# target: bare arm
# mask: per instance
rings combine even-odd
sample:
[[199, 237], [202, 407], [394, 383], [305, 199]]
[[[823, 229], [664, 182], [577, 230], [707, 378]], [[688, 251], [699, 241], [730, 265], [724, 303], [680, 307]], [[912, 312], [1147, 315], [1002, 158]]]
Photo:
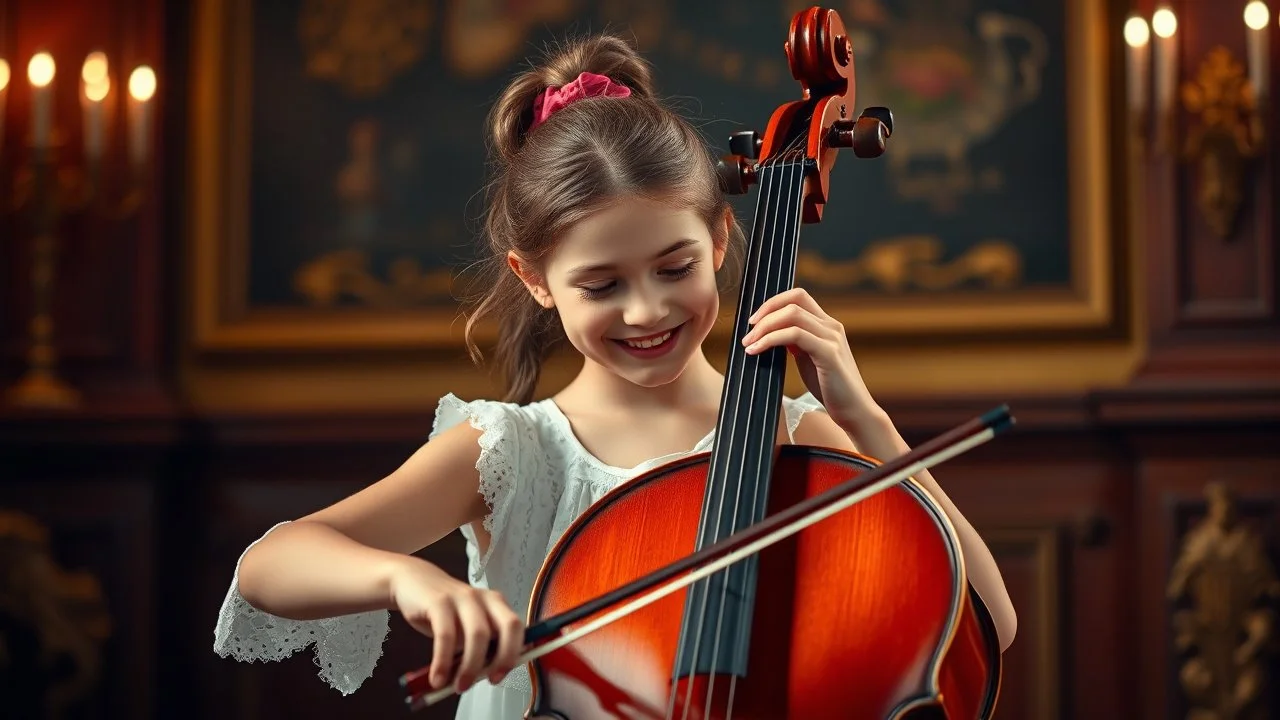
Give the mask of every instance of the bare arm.
[[239, 592], [251, 605], [272, 614], [298, 621], [393, 607], [391, 579], [407, 565], [427, 563], [409, 555], [433, 543], [460, 526], [482, 518], [487, 511], [478, 489], [479, 430], [464, 422], [437, 436], [418, 450], [390, 475], [340, 502], [275, 529], [246, 553], [239, 569]]
[[[990, 551], [977, 532], [927, 471], [913, 476], [937, 501], [949, 518], [957, 531], [970, 582], [990, 611], [995, 625], [1002, 652], [1010, 646], [1016, 633], [1017, 618], [999, 569]], [[801, 444], [852, 450], [856, 437], [857, 449], [882, 461], [890, 460], [906, 453], [911, 449], [898, 432], [887, 414], [881, 411], [865, 415], [851, 431], [842, 430], [826, 413], [808, 413], [801, 421], [795, 432], [795, 442]]]

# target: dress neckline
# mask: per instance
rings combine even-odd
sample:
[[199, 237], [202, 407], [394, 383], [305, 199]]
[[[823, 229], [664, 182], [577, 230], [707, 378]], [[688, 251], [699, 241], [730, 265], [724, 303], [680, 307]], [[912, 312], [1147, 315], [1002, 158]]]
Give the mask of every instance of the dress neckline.
[[633, 475], [639, 472], [648, 470], [670, 461], [704, 451], [715, 436], [715, 427], [688, 450], [670, 453], [645, 460], [632, 467], [621, 467], [607, 463], [588, 450], [574, 431], [571, 421], [552, 398], [547, 398], [542, 401], [549, 413], [559, 425], [564, 435], [573, 445], [579, 454], [599, 469], [618, 475]]

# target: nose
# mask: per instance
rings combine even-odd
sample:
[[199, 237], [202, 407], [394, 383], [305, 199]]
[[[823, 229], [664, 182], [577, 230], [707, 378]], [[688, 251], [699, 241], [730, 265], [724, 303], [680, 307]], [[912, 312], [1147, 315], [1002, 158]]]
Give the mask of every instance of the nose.
[[623, 311], [623, 321], [628, 325], [633, 327], [646, 328], [654, 327], [668, 315], [667, 305], [662, 293], [651, 288], [637, 288], [628, 294]]

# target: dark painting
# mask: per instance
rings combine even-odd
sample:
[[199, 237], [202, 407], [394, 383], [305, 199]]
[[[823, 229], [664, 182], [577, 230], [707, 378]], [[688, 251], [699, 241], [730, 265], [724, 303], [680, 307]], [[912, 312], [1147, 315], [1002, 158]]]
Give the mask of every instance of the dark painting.
[[[564, 36], [606, 28], [633, 35], [656, 67], [659, 86], [723, 153], [732, 130], [763, 127], [774, 108], [800, 92], [786, 66], [781, 42], [796, 3], [726, 1], [689, 4], [650, 2], [357, 2], [284, 0], [253, 5], [252, 137], [248, 305], [252, 307], [322, 304], [386, 305], [451, 302], [448, 277], [473, 260], [483, 198], [485, 112], [523, 59]], [[884, 104], [895, 111], [896, 128], [887, 155], [873, 161], [843, 155], [832, 178], [833, 198], [822, 224], [804, 228], [801, 282], [849, 293], [983, 291], [1070, 285], [1064, 11], [1059, 2], [1020, 3], [1013, 0], [869, 0], [836, 5], [853, 34], [859, 107]], [[755, 197], [734, 198], [743, 222], [749, 222]]]

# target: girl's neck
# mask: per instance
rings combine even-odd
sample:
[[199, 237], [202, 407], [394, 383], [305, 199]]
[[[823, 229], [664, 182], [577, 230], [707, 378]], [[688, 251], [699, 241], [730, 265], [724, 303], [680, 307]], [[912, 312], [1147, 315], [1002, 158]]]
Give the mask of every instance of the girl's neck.
[[688, 364], [677, 378], [671, 382], [657, 387], [645, 387], [637, 385], [588, 359], [579, 373], [556, 397], [559, 404], [580, 407], [620, 406], [644, 410], [661, 410], [682, 407], [717, 406], [722, 392], [723, 375], [710, 364], [700, 348], [690, 359]]

